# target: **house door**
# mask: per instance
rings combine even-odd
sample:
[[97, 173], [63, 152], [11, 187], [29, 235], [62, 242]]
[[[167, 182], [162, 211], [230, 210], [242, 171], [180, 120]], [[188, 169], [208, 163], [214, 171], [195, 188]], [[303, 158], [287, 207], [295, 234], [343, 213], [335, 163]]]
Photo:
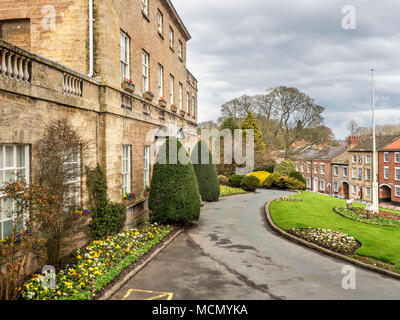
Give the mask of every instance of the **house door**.
[[316, 177], [314, 177], [313, 190], [314, 192], [318, 192], [318, 178]]
[[349, 184], [347, 182], [343, 182], [342, 184], [343, 196], [345, 199], [349, 199]]

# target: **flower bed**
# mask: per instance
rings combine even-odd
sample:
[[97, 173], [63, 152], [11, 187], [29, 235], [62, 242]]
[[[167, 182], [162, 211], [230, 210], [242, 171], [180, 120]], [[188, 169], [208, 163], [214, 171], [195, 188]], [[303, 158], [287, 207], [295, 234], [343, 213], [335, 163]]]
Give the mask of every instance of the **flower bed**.
[[169, 226], [158, 226], [154, 224], [140, 231], [136, 229], [129, 230], [103, 240], [91, 242], [87, 247], [76, 252], [76, 263], [60, 271], [56, 276], [56, 289], [46, 289], [42, 287], [41, 280], [41, 275], [37, 274], [33, 276], [25, 282], [22, 293], [23, 299], [40, 300], [90, 300], [94, 298], [98, 292], [108, 284], [126, 268], [146, 253], [157, 244], [171, 232], [173, 228]]
[[336, 208], [334, 211], [344, 217], [355, 221], [364, 223], [369, 224], [384, 226], [395, 227], [400, 227], [400, 216], [393, 213], [389, 211], [379, 211], [376, 219], [368, 219], [366, 210], [361, 208], [356, 208], [352, 210], [345, 208]]
[[276, 201], [280, 201], [295, 202], [299, 202], [303, 201], [303, 200], [299, 198], [289, 197], [284, 197], [280, 198]]
[[231, 195], [238, 194], [242, 194], [247, 192], [240, 188], [236, 188], [223, 185], [220, 185], [220, 195], [221, 197]]
[[297, 229], [293, 228], [286, 231], [290, 232], [289, 233], [298, 237], [305, 240], [331, 250], [337, 252], [345, 254], [352, 254], [361, 246], [355, 239], [355, 238], [346, 234], [326, 229], [302, 228]]

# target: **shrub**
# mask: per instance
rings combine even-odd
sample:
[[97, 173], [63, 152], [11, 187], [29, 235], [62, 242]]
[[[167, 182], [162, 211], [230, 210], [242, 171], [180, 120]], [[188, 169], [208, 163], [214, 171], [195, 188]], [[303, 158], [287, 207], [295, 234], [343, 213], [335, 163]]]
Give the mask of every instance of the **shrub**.
[[248, 175], [250, 176], [245, 176], [242, 180], [241, 185], [242, 189], [248, 191], [254, 191], [258, 188], [260, 184], [260, 180], [256, 177], [252, 175]]
[[274, 172], [266, 179], [263, 185], [264, 188], [269, 189], [273, 187], [278, 187], [276, 183], [277, 181], [281, 176], [279, 173], [275, 172]]
[[[194, 169], [197, 179], [199, 190], [202, 200], [207, 201], [217, 201], [219, 197], [220, 193], [219, 182], [217, 174], [216, 167], [213, 163], [212, 155], [208, 146], [204, 141], [198, 142], [193, 151], [191, 157]], [[206, 163], [202, 163], [205, 159]]]
[[229, 177], [229, 180], [230, 184], [234, 187], [240, 188], [241, 187], [241, 183], [243, 179], [246, 176], [240, 175], [238, 175], [234, 174]]
[[269, 172], [263, 171], [258, 171], [247, 175], [248, 176], [253, 176], [257, 177], [260, 181], [259, 187], [262, 187], [267, 178], [271, 175]]
[[228, 177], [227, 177], [223, 175], [219, 175], [218, 178], [220, 186], [221, 185], [230, 186], [230, 183]]
[[99, 163], [95, 169], [86, 168], [87, 176], [87, 183], [89, 194], [90, 212], [91, 210], [92, 221], [89, 226], [90, 231], [89, 232], [92, 239], [101, 239], [107, 236], [119, 233], [124, 227], [126, 220], [126, 211], [123, 205], [119, 203], [111, 202], [107, 196], [107, 183], [105, 175]]
[[290, 177], [283, 177], [284, 182], [285, 186], [287, 189], [298, 190], [305, 190], [306, 188], [306, 184], [294, 178]]
[[253, 172], [261, 171], [265, 171], [271, 173], [273, 173], [275, 168], [275, 164], [270, 164], [272, 165], [263, 165], [259, 166], [253, 170], [255, 171]]
[[274, 172], [276, 172], [283, 176], [289, 176], [294, 170], [295, 172], [295, 167], [292, 161], [288, 160], [284, 160], [286, 161], [283, 161], [276, 166]]
[[189, 161], [185, 164], [181, 162], [177, 155], [183, 153], [189, 158], [186, 151], [180, 142], [175, 138], [168, 138], [160, 150], [154, 166], [149, 197], [150, 221], [162, 224], [175, 223], [183, 225], [199, 219], [200, 213], [200, 195], [196, 177], [192, 163]]
[[306, 184], [306, 180], [301, 173], [297, 171], [294, 171], [290, 173], [289, 177], [294, 178], [303, 183], [304, 184]]

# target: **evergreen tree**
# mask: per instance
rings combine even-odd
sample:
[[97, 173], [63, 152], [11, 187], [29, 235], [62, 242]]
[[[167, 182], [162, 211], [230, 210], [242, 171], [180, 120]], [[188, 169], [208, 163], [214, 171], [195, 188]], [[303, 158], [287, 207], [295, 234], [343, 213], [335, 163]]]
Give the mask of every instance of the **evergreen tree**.
[[[206, 142], [200, 141], [195, 147], [191, 156], [192, 161], [197, 179], [198, 185], [202, 200], [207, 201], [217, 201], [220, 194], [220, 190], [217, 172], [216, 167], [213, 163], [212, 156], [209, 147]], [[205, 160], [205, 163], [202, 161]]]
[[[193, 166], [185, 149], [179, 141], [175, 138], [169, 138], [160, 149], [154, 167], [149, 198], [150, 221], [162, 224], [174, 223], [184, 225], [199, 219], [200, 213], [200, 195], [196, 177]], [[181, 161], [182, 154], [186, 156], [188, 161]]]
[[233, 131], [241, 128], [239, 126], [233, 117], [230, 117], [226, 119], [221, 126], [221, 130], [227, 129], [231, 130], [232, 134], [235, 132]]
[[[243, 121], [241, 125], [241, 129], [244, 130], [254, 130], [254, 137], [255, 151], [258, 152], [263, 152], [267, 149], [262, 139], [262, 134], [258, 123], [253, 113], [253, 112], [250, 111], [247, 115], [245, 119]], [[244, 135], [245, 137], [245, 132]]]

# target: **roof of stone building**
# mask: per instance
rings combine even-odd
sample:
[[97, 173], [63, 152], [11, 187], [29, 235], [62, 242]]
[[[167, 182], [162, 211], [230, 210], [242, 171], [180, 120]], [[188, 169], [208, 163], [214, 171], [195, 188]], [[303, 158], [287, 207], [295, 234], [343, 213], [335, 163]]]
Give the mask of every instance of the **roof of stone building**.
[[348, 153], [347, 149], [345, 152], [336, 157], [331, 160], [331, 163], [338, 164], [348, 164], [349, 162]]
[[341, 146], [337, 147], [333, 147], [321, 149], [311, 148], [305, 151], [296, 157], [297, 160], [329, 160], [333, 159], [346, 152], [347, 148], [344, 146]]
[[[384, 148], [388, 145], [394, 143], [395, 141], [400, 139], [400, 136], [377, 136], [376, 139], [376, 148], [378, 151]], [[374, 138], [370, 137], [369, 138], [361, 142], [360, 144], [353, 148], [348, 151], [350, 152], [369, 152], [373, 151], [373, 139]]]

